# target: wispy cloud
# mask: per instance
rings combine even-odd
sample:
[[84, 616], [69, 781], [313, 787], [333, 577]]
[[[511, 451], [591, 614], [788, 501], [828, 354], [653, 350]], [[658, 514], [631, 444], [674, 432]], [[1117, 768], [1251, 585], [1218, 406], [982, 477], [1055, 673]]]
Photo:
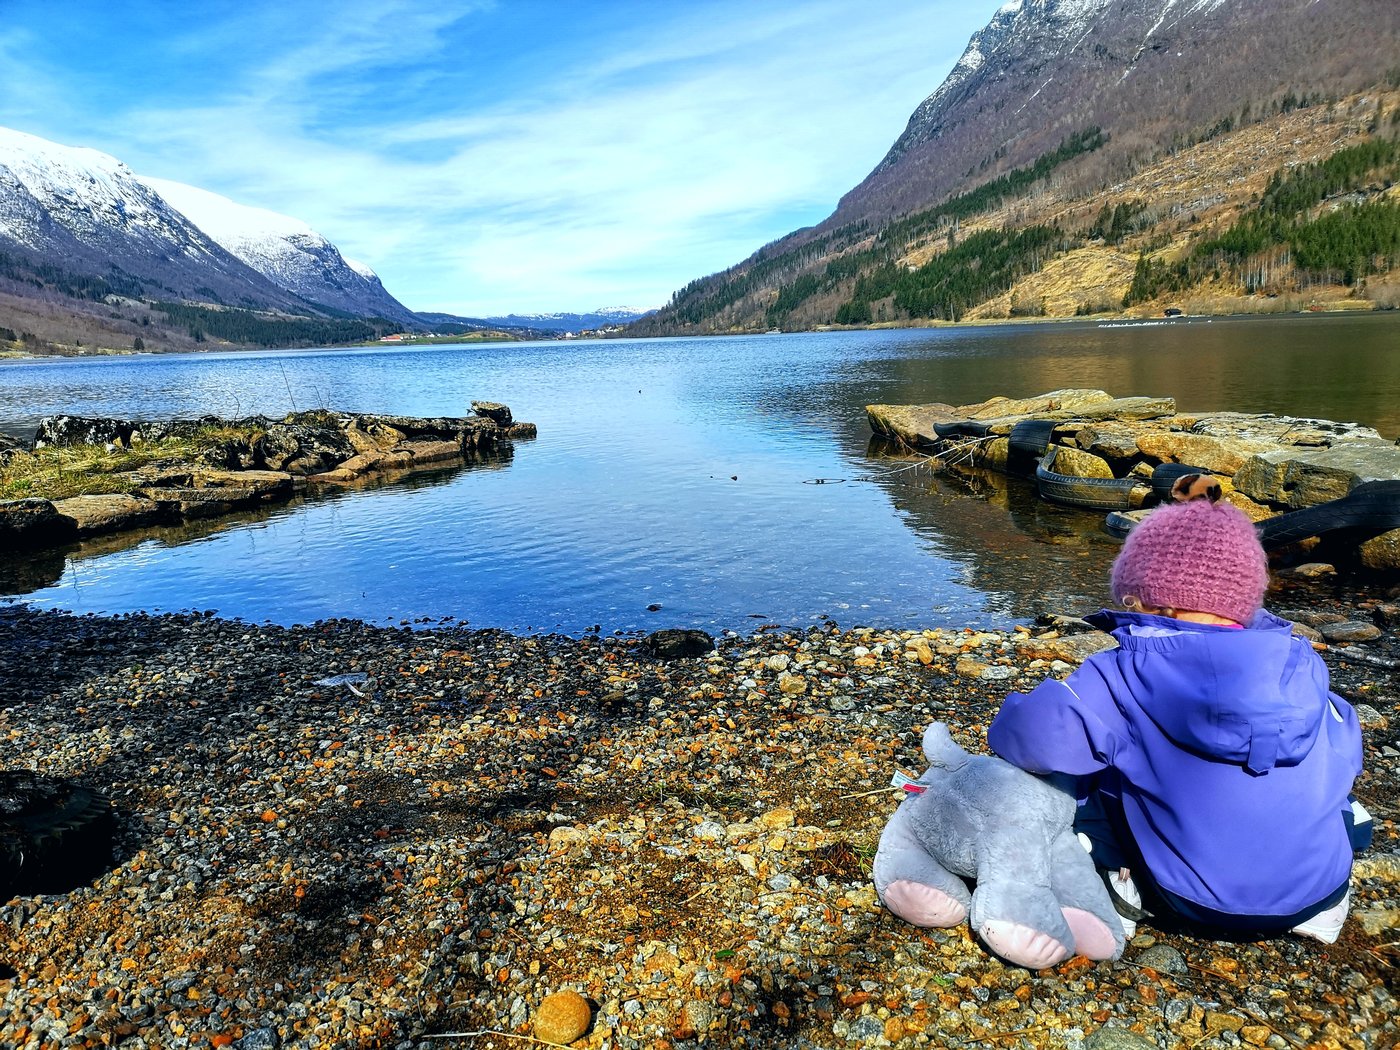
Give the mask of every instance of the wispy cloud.
[[995, 3], [979, 16], [950, 1], [909, 7], [897, 0], [830, 0], [775, 9], [720, 0], [686, 5], [556, 5], [543, 0], [443, 5], [415, 0], [357, 0], [320, 22], [300, 3], [250, 2], [133, 47], [160, 48], [173, 82], [110, 83], [108, 98], [77, 97], [45, 74], [58, 51], [35, 46], [35, 26], [0, 33], [0, 53], [38, 75], [28, 109], [0, 99], [0, 124], [40, 103], [72, 109], [71, 127], [99, 139], [78, 142], [48, 126], [23, 129], [110, 151], [143, 173], [186, 182], [306, 220], [352, 256], [376, 267], [392, 292], [415, 308], [479, 314], [535, 309], [585, 309], [609, 301], [655, 306], [688, 280], [734, 263], [773, 237], [818, 220], [878, 161], [913, 109], [936, 86]]

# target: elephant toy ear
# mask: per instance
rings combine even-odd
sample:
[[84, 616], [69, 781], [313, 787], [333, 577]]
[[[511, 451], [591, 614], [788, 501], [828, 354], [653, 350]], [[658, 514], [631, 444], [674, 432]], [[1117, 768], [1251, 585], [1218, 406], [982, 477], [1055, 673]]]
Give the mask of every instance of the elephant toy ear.
[[970, 756], [953, 739], [946, 725], [940, 722], [934, 722], [928, 726], [923, 735], [922, 746], [925, 757], [931, 767], [950, 769], [957, 769], [966, 763]]

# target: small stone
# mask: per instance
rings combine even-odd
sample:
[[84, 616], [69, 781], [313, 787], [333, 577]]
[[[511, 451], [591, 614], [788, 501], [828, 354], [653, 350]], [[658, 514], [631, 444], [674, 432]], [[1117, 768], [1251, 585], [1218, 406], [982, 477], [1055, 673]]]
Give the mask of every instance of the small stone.
[[1291, 633], [1296, 636], [1310, 642], [1323, 642], [1323, 633], [1315, 627], [1304, 623], [1295, 622], [1291, 624]]
[[566, 989], [546, 996], [537, 1007], [533, 1021], [533, 1030], [535, 1038], [548, 1042], [566, 1045], [576, 1040], [586, 1032], [591, 1021], [591, 1010], [586, 1000], [578, 992]]
[[799, 695], [805, 693], [807, 689], [807, 682], [802, 676], [785, 673], [779, 675], [779, 688], [782, 693], [790, 695]]
[[1206, 1010], [1205, 1019], [1206, 1030], [1212, 1034], [1218, 1034], [1227, 1031], [1237, 1033], [1242, 1029], [1244, 1023], [1243, 1019], [1236, 1015], [1214, 1010]]
[[1159, 973], [1170, 973], [1183, 974], [1189, 972], [1185, 958], [1181, 952], [1175, 948], [1164, 944], [1156, 944], [1137, 955], [1135, 961], [1142, 966], [1148, 967]]
[[550, 846], [558, 848], [568, 848], [579, 844], [587, 840], [586, 833], [576, 828], [568, 826], [558, 826], [551, 831], [549, 836]]
[[980, 678], [990, 665], [967, 657], [963, 657], [956, 660], [955, 670], [958, 675], [966, 677]]
[[1291, 575], [1307, 578], [1316, 578], [1329, 575], [1336, 575], [1336, 569], [1332, 564], [1313, 562], [1301, 564], [1285, 571]]
[[1324, 639], [1329, 642], [1363, 642], [1375, 640], [1382, 635], [1382, 630], [1373, 623], [1353, 620], [1334, 624], [1324, 624], [1320, 629]]
[[790, 664], [790, 657], [785, 653], [779, 653], [769, 657], [765, 662], [769, 670], [778, 671], [783, 671], [787, 669]]
[[1376, 728], [1382, 726], [1387, 720], [1377, 709], [1367, 703], [1357, 703], [1354, 707], [1359, 722], [1363, 728]]
[[690, 834], [694, 838], [709, 842], [721, 841], [727, 838], [727, 831], [723, 825], [714, 821], [705, 821], [691, 828]]
[[790, 828], [795, 825], [796, 815], [791, 808], [783, 807], [768, 811], [754, 818], [753, 824], [765, 830], [774, 831]]
[[1107, 1025], [1089, 1035], [1084, 1041], [1085, 1050], [1156, 1050], [1157, 1044], [1121, 1027], [1111, 1025]]

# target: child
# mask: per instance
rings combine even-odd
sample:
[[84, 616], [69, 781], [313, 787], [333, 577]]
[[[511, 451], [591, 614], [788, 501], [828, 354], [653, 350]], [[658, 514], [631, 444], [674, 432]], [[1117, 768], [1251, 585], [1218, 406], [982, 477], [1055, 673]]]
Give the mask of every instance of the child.
[[1028, 694], [1011, 694], [989, 728], [988, 745], [1003, 758], [1031, 772], [1081, 776], [1081, 805], [1075, 825], [1117, 901], [1129, 937], [1143, 914], [1218, 937], [1265, 936], [1291, 931], [1332, 944], [1346, 919], [1352, 858], [1350, 788], [1361, 769], [1361, 734], [1353, 708], [1330, 691], [1326, 667], [1307, 641], [1293, 636], [1289, 624], [1260, 608], [1268, 581], [1267, 561], [1251, 522], [1236, 507], [1203, 499], [1158, 507], [1131, 532], [1112, 568], [1112, 597], [1129, 612], [1097, 612], [1089, 622], [1112, 633], [1120, 647], [1093, 656], [1064, 681], [1048, 680]]

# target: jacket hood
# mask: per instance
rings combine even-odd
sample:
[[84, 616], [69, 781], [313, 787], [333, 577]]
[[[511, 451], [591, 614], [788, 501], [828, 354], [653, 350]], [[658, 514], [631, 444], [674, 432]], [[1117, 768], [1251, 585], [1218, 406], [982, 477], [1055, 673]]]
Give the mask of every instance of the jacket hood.
[[1128, 693], [1161, 731], [1181, 747], [1219, 759], [1240, 763], [1251, 773], [1263, 775], [1276, 766], [1294, 766], [1310, 752], [1327, 708], [1328, 684], [1320, 661], [1306, 659], [1308, 642], [1293, 638], [1291, 624], [1261, 609], [1243, 628], [1195, 624], [1161, 616], [1105, 610], [1088, 618], [1089, 623], [1112, 634], [1121, 648], [1110, 654], [1131, 686]]

